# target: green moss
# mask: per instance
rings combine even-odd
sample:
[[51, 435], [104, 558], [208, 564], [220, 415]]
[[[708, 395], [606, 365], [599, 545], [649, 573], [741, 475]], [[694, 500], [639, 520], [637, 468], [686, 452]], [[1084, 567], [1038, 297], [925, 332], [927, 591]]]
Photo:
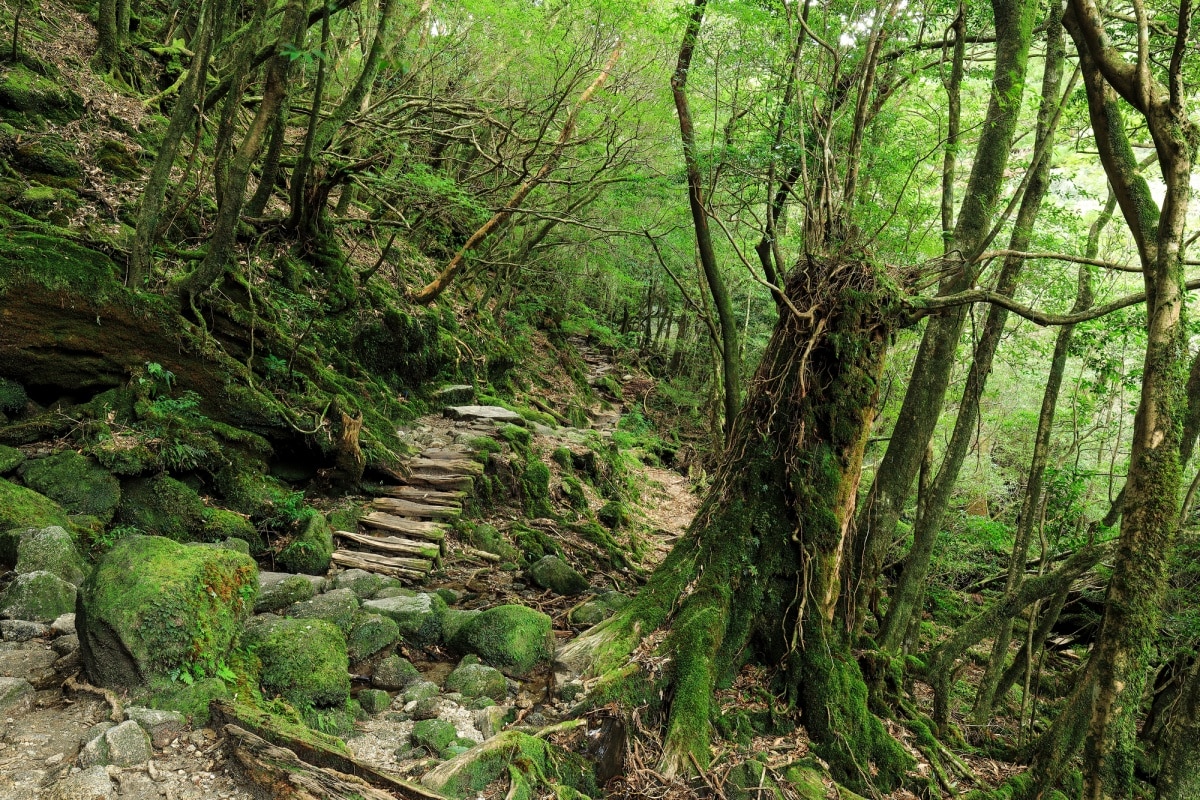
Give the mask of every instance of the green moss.
[[0, 475], [8, 474], [14, 471], [24, 462], [25, 458], [24, 454], [16, 448], [4, 445], [0, 445]]
[[93, 461], [71, 450], [67, 450], [39, 459], [27, 461], [20, 467], [20, 475], [29, 487], [49, 497], [58, 503], [69, 513], [95, 516], [106, 523], [111, 520], [121, 496], [120, 485], [116, 478], [101, 468]]
[[0, 412], [7, 414], [14, 414], [24, 411], [29, 401], [25, 389], [21, 384], [4, 378], [0, 378]]
[[539, 796], [538, 788], [552, 789], [557, 797], [599, 796], [592, 769], [583, 758], [543, 740], [517, 731], [506, 731], [441, 765], [423, 779], [427, 785], [451, 798], [465, 798], [474, 796], [498, 779], [508, 776], [513, 784], [509, 795], [515, 798], [531, 798]]
[[135, 527], [145, 533], [168, 538], [179, 542], [202, 541], [210, 539], [205, 523], [209, 516], [209, 510], [196, 492], [189, 486], [164, 474], [148, 478], [132, 480], [126, 484], [118, 511], [118, 518], [123, 524]]
[[249, 546], [251, 553], [261, 553], [265, 548], [265, 543], [253, 524], [245, 517], [234, 512], [223, 509], [210, 507], [206, 509], [203, 522], [205, 533], [203, 538], [213, 541], [221, 541], [227, 539], [238, 539], [246, 542]]
[[438, 754], [457, 739], [458, 735], [454, 725], [446, 721], [438, 719], [429, 719], [416, 722], [412, 730], [411, 738], [414, 745], [425, 748], [434, 755]]
[[215, 677], [202, 678], [189, 684], [168, 678], [160, 677], [151, 681], [146, 691], [139, 694], [139, 702], [156, 709], [175, 711], [185, 716], [193, 725], [200, 726], [206, 724], [210, 718], [211, 701], [231, 699], [233, 691], [222, 679]]
[[561, 554], [561, 550], [552, 538], [540, 530], [532, 528], [516, 523], [510, 531], [511, 536], [518, 549], [527, 563], [534, 563], [546, 555], [556, 555]]
[[75, 545], [74, 539], [62, 528], [52, 527], [40, 530], [29, 530], [21, 535], [17, 547], [17, 556], [15, 568], [16, 573], [26, 573], [38, 571], [48, 571], [75, 586], [80, 585], [86, 576], [86, 566]]
[[0, 530], [19, 528], [43, 528], [51, 526], [70, 528], [71, 524], [65, 511], [57, 504], [43, 495], [0, 478]]
[[607, 527], [614, 530], [623, 527], [629, 523], [630, 519], [630, 513], [625, 504], [617, 500], [611, 500], [597, 511], [597, 519]]
[[319, 619], [280, 619], [261, 629], [247, 628], [247, 644], [262, 662], [261, 682], [264, 692], [280, 695], [298, 707], [335, 707], [344, 705], [349, 696], [349, 662], [345, 640], [335, 624]]
[[93, 156], [96, 164], [101, 170], [114, 177], [121, 179], [128, 179], [138, 177], [141, 171], [136, 158], [128, 150], [123, 143], [117, 140], [104, 140], [97, 147]]
[[520, 451], [524, 451], [529, 446], [531, 439], [531, 434], [527, 428], [509, 423], [506, 423], [497, 430], [496, 435]]
[[0, 611], [6, 617], [50, 624], [59, 616], [74, 611], [76, 602], [76, 587], [53, 573], [44, 570], [19, 574], [0, 596]]
[[328, 570], [334, 547], [332, 532], [323, 515], [315, 511], [310, 511], [299, 534], [277, 556], [277, 563], [289, 571], [318, 575], [323, 574]]
[[569, 448], [562, 446], [555, 449], [550, 458], [563, 469], [568, 470], [572, 469], [573, 463], [572, 458], [572, 454]]
[[549, 616], [532, 609], [516, 605], [504, 605], [488, 609], [464, 623], [449, 644], [460, 653], [473, 653], [490, 665], [518, 677], [527, 674], [540, 664], [549, 660], [553, 653], [552, 625]]
[[567, 503], [572, 509], [579, 510], [584, 510], [588, 508], [588, 500], [581, 483], [577, 478], [572, 475], [564, 475], [562, 479], [562, 494]]
[[523, 508], [528, 516], [536, 518], [550, 516], [552, 512], [550, 506], [549, 487], [550, 471], [546, 464], [531, 455], [528, 460], [520, 478], [520, 484]]
[[397, 642], [401, 636], [396, 621], [381, 615], [365, 613], [360, 611], [356, 616], [347, 640], [348, 654], [352, 661], [359, 661], [374, 655]]

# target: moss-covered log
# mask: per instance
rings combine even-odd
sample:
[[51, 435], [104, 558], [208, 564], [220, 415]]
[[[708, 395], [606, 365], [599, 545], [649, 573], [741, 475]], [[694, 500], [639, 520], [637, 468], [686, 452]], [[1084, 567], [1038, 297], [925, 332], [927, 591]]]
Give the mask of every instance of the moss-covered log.
[[[871, 265], [857, 261], [808, 259], [788, 282], [791, 309], [782, 315], [754, 380], [712, 487], [688, 533], [629, 607], [564, 648], [559, 657], [567, 666], [603, 676], [593, 691], [591, 701], [664, 697], [666, 728], [661, 770], [671, 776], [707, 762], [712, 691], [751, 657], [783, 665], [789, 700], [799, 706], [817, 752], [829, 763], [835, 779], [861, 792], [873, 786], [886, 791], [900, 784], [913, 761], [867, 709], [867, 690], [844, 621], [838, 618], [848, 531], [853, 516], [864, 446], [875, 410], [877, 380], [885, 354], [890, 293], [887, 282]], [[658, 629], [657, 647], [640, 649], [632, 662], [627, 658], [644, 636]]]

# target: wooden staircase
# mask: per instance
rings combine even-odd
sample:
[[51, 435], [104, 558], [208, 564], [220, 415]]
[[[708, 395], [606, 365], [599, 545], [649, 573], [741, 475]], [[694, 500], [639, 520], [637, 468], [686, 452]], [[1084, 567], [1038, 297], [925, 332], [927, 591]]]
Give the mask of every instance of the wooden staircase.
[[342, 567], [355, 568], [408, 580], [421, 581], [438, 564], [444, 551], [447, 523], [461, 515], [463, 501], [484, 467], [472, 459], [468, 448], [428, 448], [417, 456], [408, 460], [396, 475], [398, 484], [383, 491], [383, 495], [372, 501], [370, 512], [360, 519], [358, 531], [335, 531], [341, 545], [333, 554], [332, 561]]

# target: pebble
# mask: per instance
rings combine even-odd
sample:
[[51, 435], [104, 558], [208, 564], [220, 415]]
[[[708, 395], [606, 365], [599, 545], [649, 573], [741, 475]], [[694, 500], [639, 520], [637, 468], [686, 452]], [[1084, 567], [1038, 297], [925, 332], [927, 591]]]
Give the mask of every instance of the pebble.
[[60, 752], [50, 756], [45, 761], [46, 766], [52, 766], [62, 762], [65, 756], [64, 753]]

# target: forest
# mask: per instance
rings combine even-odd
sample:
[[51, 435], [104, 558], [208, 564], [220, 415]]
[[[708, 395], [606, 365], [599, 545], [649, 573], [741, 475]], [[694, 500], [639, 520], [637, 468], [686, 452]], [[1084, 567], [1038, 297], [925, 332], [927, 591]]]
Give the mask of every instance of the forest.
[[574, 798], [1200, 800], [1200, 329], [1189, 307], [1200, 281], [1200, 36], [1194, 0], [269, 0], [0, 0], [0, 720], [0, 797]]

